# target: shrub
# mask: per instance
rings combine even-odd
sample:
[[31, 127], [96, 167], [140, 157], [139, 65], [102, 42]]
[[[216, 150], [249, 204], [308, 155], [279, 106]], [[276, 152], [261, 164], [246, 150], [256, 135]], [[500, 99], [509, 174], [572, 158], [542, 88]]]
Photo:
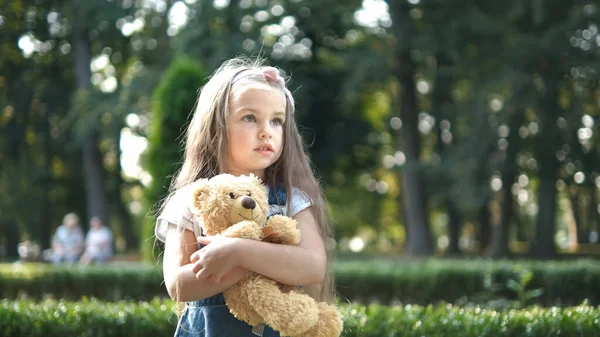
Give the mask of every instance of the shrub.
[[[441, 301], [452, 303], [476, 302], [480, 304], [499, 299], [523, 301], [520, 297], [527, 298], [528, 291], [541, 290], [540, 296], [530, 296], [529, 303], [518, 303], [522, 305], [535, 303], [547, 306], [561, 306], [576, 305], [587, 299], [591, 305], [600, 304], [600, 293], [595, 290], [600, 282], [600, 265], [592, 260], [562, 261], [512, 261], [431, 259], [424, 261], [389, 261], [384, 260], [340, 261], [335, 265], [335, 270], [337, 290], [341, 297], [364, 303], [378, 301], [386, 304], [398, 302], [424, 305]], [[521, 292], [511, 288], [511, 283], [526, 281]], [[532, 275], [530, 280], [523, 279], [528, 272]]]
[[117, 336], [130, 337], [167, 336], [173, 334], [176, 323], [176, 317], [172, 314], [170, 302], [156, 300], [140, 303], [122, 302], [115, 302], [107, 303], [94, 300], [84, 300], [77, 302], [51, 301], [34, 302], [30, 301], [14, 301], [4, 300], [0, 306], [0, 336], [22, 337], [62, 337], [73, 336], [84, 337]]
[[153, 95], [152, 117], [150, 126], [148, 150], [144, 158], [144, 166], [152, 178], [152, 182], [145, 191], [144, 195], [147, 208], [151, 214], [145, 219], [142, 231], [142, 248], [144, 259], [152, 262], [160, 253], [162, 245], [155, 246], [153, 238], [155, 222], [154, 214], [158, 209], [157, 203], [163, 199], [166, 195], [170, 180], [178, 169], [183, 157], [182, 147], [183, 133], [189, 120], [197, 98], [199, 89], [205, 82], [208, 74], [197, 61], [182, 57], [174, 60], [162, 78]]
[[534, 307], [526, 309], [513, 309], [505, 311], [490, 310], [477, 307], [458, 307], [447, 304], [419, 306], [410, 305], [389, 307], [378, 305], [363, 306], [359, 305], [349, 305], [344, 307], [345, 327], [343, 337], [365, 337], [386, 336], [395, 337], [452, 336], [477, 337], [496, 336], [532, 337], [543, 336], [596, 336], [600, 328], [600, 309], [585, 305], [566, 308], [548, 308]]
[[0, 297], [16, 299], [21, 298], [40, 299], [49, 298], [73, 300], [77, 300], [83, 297], [92, 297], [107, 301], [130, 300], [150, 300], [156, 297], [167, 297], [167, 292], [163, 283], [161, 271], [156, 265], [142, 264], [135, 266], [119, 266], [121, 265], [83, 268], [71, 267], [54, 267], [50, 265], [38, 264], [27, 264], [25, 265], [0, 265]]
[[[446, 304], [423, 306], [392, 306], [344, 304], [339, 306], [344, 316], [344, 337], [375, 337], [388, 336], [392, 337], [451, 336], [477, 337], [496, 336], [532, 337], [553, 336], [596, 336], [600, 328], [600, 309], [584, 304], [575, 307], [563, 308], [547, 308], [533, 307], [526, 309], [500, 311], [471, 307], [458, 307]], [[171, 336], [176, 328], [176, 317], [172, 310], [174, 302], [162, 300], [141, 303], [127, 302], [109, 303], [86, 299], [78, 302], [50, 301], [35, 302], [3, 300], [0, 304], [0, 336], [23, 337], [105, 336], [124, 337]]]
[[[592, 305], [600, 305], [600, 293], [595, 290], [600, 282], [600, 265], [590, 260], [573, 261], [533, 262], [440, 260], [401, 262], [378, 260], [363, 261], [338, 261], [334, 266], [338, 293], [342, 299], [360, 303], [379, 302], [383, 304], [403, 303], [424, 305], [437, 303], [441, 301], [456, 304], [484, 304], [495, 303], [497, 307], [521, 307], [531, 304], [538, 304], [546, 306], [563, 306], [576, 305], [586, 300]], [[150, 300], [156, 296], [167, 297], [160, 265], [110, 265], [88, 268], [58, 268], [48, 265], [28, 264], [22, 266], [0, 265], [0, 297], [19, 298], [23, 295], [35, 299], [50, 297], [76, 300], [84, 296], [108, 300]]]

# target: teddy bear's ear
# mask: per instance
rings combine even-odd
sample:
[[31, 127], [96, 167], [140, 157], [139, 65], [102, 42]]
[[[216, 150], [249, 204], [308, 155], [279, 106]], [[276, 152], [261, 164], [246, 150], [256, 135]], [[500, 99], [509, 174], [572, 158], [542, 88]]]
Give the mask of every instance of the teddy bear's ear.
[[253, 181], [254, 179], [256, 183], [257, 182], [258, 185], [261, 185], [262, 184], [262, 180], [257, 176], [253, 175], [255, 174], [250, 173], [249, 176]]
[[200, 211], [202, 205], [210, 190], [209, 186], [208, 179], [199, 179], [193, 183], [189, 186], [191, 193], [192, 200], [191, 204], [192, 210]]

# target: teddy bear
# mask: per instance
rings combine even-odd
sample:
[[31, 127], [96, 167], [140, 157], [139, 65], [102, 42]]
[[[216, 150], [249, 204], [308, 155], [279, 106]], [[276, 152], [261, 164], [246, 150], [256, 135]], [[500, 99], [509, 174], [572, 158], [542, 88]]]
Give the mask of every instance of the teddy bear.
[[[282, 244], [295, 245], [300, 242], [300, 231], [295, 220], [287, 216], [275, 215], [267, 219], [268, 211], [268, 199], [266, 189], [259, 178], [253, 175], [234, 176], [229, 174], [221, 174], [208, 179], [200, 179], [191, 186], [192, 196], [191, 209], [198, 218], [204, 235], [243, 238]], [[244, 278], [223, 293], [227, 305], [230, 311], [236, 318], [244, 321], [253, 326], [264, 323], [276, 330], [283, 336], [304, 337], [339, 337], [343, 326], [341, 314], [335, 307], [325, 302], [318, 302], [297, 287], [282, 284], [256, 273], [249, 273]]]

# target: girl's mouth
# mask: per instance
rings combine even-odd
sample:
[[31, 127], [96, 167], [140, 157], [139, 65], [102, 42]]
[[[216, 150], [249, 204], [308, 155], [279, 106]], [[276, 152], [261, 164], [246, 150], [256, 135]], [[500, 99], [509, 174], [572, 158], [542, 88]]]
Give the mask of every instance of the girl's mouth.
[[273, 152], [273, 148], [270, 144], [266, 143], [262, 145], [256, 148], [255, 147], [255, 151], [262, 152]]

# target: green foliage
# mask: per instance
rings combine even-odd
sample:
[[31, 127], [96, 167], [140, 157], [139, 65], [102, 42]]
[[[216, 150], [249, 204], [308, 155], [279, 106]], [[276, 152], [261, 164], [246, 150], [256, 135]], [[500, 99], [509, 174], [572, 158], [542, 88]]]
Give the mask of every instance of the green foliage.
[[[329, 210], [331, 218], [330, 224], [334, 226], [337, 238], [344, 238], [352, 237], [362, 227], [373, 228], [378, 228], [377, 223], [381, 213], [380, 205], [382, 197], [376, 194], [363, 190], [358, 190], [347, 183], [331, 184], [325, 188], [326, 195], [329, 205]], [[338, 175], [341, 179], [346, 180], [345, 174], [339, 171]]]
[[365, 303], [379, 301], [383, 303], [398, 302], [424, 305], [441, 301], [453, 303], [489, 304], [495, 307], [521, 307], [533, 303], [548, 305], [574, 305], [586, 300], [593, 304], [600, 304], [600, 298], [595, 290], [595, 286], [600, 280], [600, 267], [593, 261], [584, 260], [564, 262], [560, 261], [546, 262], [520, 261], [515, 268], [515, 263], [510, 261], [458, 260], [394, 261], [366, 261], [356, 261], [338, 262], [335, 266], [335, 271], [337, 290], [341, 297], [353, 301]]
[[517, 297], [517, 303], [516, 307], [522, 307], [526, 306], [529, 301], [538, 297], [543, 294], [543, 288], [532, 289], [528, 290], [528, 286], [531, 282], [533, 278], [533, 271], [517, 266], [515, 270], [517, 278], [508, 280], [506, 286], [510, 289], [514, 291]]
[[[126, 9], [117, 2], [54, 1], [34, 2], [17, 0], [0, 2], [0, 122], [0, 202], [0, 214], [18, 225], [20, 240], [26, 239], [34, 240], [45, 248], [49, 246], [51, 235], [65, 213], [74, 212], [86, 219], [86, 193], [81, 179], [94, 170], [84, 170], [81, 155], [82, 140], [92, 131], [105, 130], [108, 124], [120, 130], [124, 121], [118, 113], [124, 110], [117, 103], [118, 89], [110, 95], [91, 90], [75, 92], [77, 71], [91, 67], [89, 61], [81, 67], [74, 67], [75, 55], [83, 56], [80, 41], [74, 37], [76, 31], [85, 26], [91, 54], [84, 57], [114, 54], [119, 57], [105, 67], [106, 73], [99, 77], [88, 78], [87, 82], [99, 83], [105, 77], [119, 81], [123, 68], [116, 64], [129, 56], [129, 38], [122, 35], [117, 22], [136, 10], [130, 6]], [[102, 135], [100, 142], [101, 152], [105, 157], [98, 160], [100, 171], [104, 159], [108, 173], [118, 157], [118, 140], [113, 136]], [[116, 192], [107, 197], [108, 210], [115, 217], [114, 207], [121, 204], [119, 186], [111, 187], [110, 175], [104, 174], [107, 193]], [[39, 47], [31, 49], [24, 46], [23, 42], [34, 44]], [[0, 242], [7, 239], [0, 234]], [[7, 256], [17, 252], [11, 249]]]
[[149, 300], [157, 296], [162, 297], [168, 297], [162, 278], [162, 273], [159, 267], [155, 265], [116, 266], [100, 266], [87, 268], [69, 267], [54, 267], [49, 265], [35, 264], [27, 264], [25, 265], [0, 265], [0, 296], [4, 298], [26, 298], [37, 299], [50, 298], [72, 300], [78, 300], [85, 297], [96, 298], [109, 301], [128, 300]]
[[[557, 335], [574, 336], [594, 336], [600, 328], [600, 309], [584, 304], [575, 307], [563, 308], [543, 308], [535, 307], [527, 309], [500, 311], [477, 308], [464, 308], [445, 304], [425, 306], [399, 306], [389, 307], [378, 305], [365, 306], [354, 304], [343, 304], [339, 306], [344, 317], [343, 337], [370, 337], [393, 336], [411, 337], [432, 336], [463, 336], [467, 337], [498, 336], [528, 336], [532, 337]], [[3, 300], [0, 305], [0, 335], [16, 337], [93, 336], [131, 337], [142, 336], [166, 336], [172, 334], [176, 326], [176, 319], [171, 301], [158, 300], [137, 303], [129, 302], [108, 303], [91, 300], [72, 302], [48, 300], [40, 302]]]
[[171, 303], [163, 300], [156, 300], [138, 303], [128, 302], [105, 303], [94, 300], [85, 299], [78, 302], [71, 302], [48, 300], [36, 303], [31, 301], [13, 301], [5, 300], [0, 303], [0, 336], [24, 336], [32, 337], [71, 336], [90, 336], [132, 337], [163, 336], [172, 335], [175, 328], [176, 318], [171, 310]]
[[[398, 95], [406, 91], [395, 78], [413, 61], [419, 111], [420, 163], [429, 207], [443, 219], [451, 205], [457, 208], [465, 234], [485, 232], [475, 217], [493, 208], [485, 217], [497, 219], [505, 205], [511, 205], [512, 192], [501, 197], [490, 188], [490, 180], [498, 175], [519, 199], [519, 205], [502, 217], [500, 228], [519, 219], [519, 241], [532, 240], [534, 217], [549, 216], [536, 227], [547, 236], [534, 239], [551, 247], [567, 228], [572, 213], [580, 243], [586, 242], [600, 222], [597, 210], [598, 136], [598, 26], [600, 12], [594, 1], [470, 1], [459, 6], [439, 0], [387, 1], [389, 14], [400, 16], [389, 21], [384, 14], [366, 27], [358, 25], [360, 0], [245, 1], [220, 7], [209, 1], [140, 2], [136, 1], [65, 2], [12, 0], [0, 2], [0, 185], [0, 215], [17, 225], [19, 233], [47, 246], [52, 231], [66, 212], [74, 211], [85, 217], [86, 203], [80, 145], [90, 131], [102, 130], [100, 142], [109, 214], [129, 223], [115, 212], [126, 213], [122, 197], [135, 182], [119, 180], [119, 137], [128, 113], [142, 120], [133, 129], [139, 136], [146, 136], [150, 96], [155, 89], [156, 79], [169, 64], [174, 50], [200, 61], [209, 72], [225, 59], [241, 53], [265, 55], [268, 63], [283, 68], [291, 77], [289, 84], [299, 108], [296, 114], [313, 161], [324, 183], [341, 236], [354, 236], [364, 228], [379, 233], [394, 232], [398, 248], [405, 240], [404, 221], [398, 200], [405, 195], [406, 184], [384, 178], [399, 174], [409, 166], [402, 160], [383, 166], [385, 156], [407, 153], [401, 137], [412, 123], [403, 118], [400, 130], [391, 129], [390, 118], [400, 116]], [[130, 199], [133, 212], [145, 215], [164, 196], [170, 175], [177, 169], [182, 122], [174, 121], [173, 134], [156, 132], [162, 139], [154, 160], [161, 170], [151, 173], [154, 180], [144, 205], [139, 207], [141, 195], [136, 185]], [[75, 93], [73, 60], [77, 50], [73, 33], [87, 28], [92, 60], [102, 56], [110, 60], [103, 69], [92, 69], [92, 82], [98, 90], [106, 80], [116, 80], [116, 91], [104, 95], [96, 91]], [[198, 86], [186, 87], [184, 76], [163, 88], [167, 95], [193, 100]], [[534, 195], [544, 181], [560, 189], [558, 211], [553, 212], [555, 200]], [[356, 177], [369, 175], [376, 182], [387, 182], [389, 189], [364, 196], [365, 187]], [[187, 7], [187, 24], [177, 29], [168, 16], [172, 5]], [[540, 177], [543, 154], [550, 154], [560, 176]], [[147, 259], [151, 254], [154, 219], [145, 222], [143, 239]], [[177, 114], [177, 103], [161, 99], [163, 114]], [[501, 290], [528, 296], [515, 284], [500, 283]], [[410, 63], [399, 59], [398, 50], [410, 50]], [[566, 192], [572, 193], [572, 205], [561, 206]], [[550, 85], [559, 88], [558, 93], [544, 97]], [[160, 126], [170, 121], [154, 117], [151, 122]], [[438, 235], [445, 235], [445, 221], [440, 220]], [[556, 232], [552, 222], [556, 213], [560, 218]], [[536, 276], [526, 286], [535, 289]], [[458, 236], [450, 236], [451, 245], [458, 242]], [[575, 178], [585, 177], [581, 186]], [[143, 168], [153, 170], [149, 161]]]
[[149, 200], [157, 201], [165, 195], [166, 191], [164, 187], [174, 173], [178, 163], [182, 161], [181, 143], [183, 132], [191, 114], [195, 104], [199, 88], [204, 84], [207, 74], [199, 63], [186, 58], [179, 58], [174, 61], [162, 78], [153, 95], [153, 106], [149, 138], [149, 145], [145, 166], [153, 178], [153, 182], [147, 192]]
[[[595, 289], [600, 282], [600, 267], [593, 261], [561, 262], [520, 262], [516, 265], [512, 262], [441, 260], [396, 262], [381, 260], [339, 261], [333, 264], [338, 293], [343, 300], [365, 303], [375, 301], [383, 303], [430, 304], [442, 301], [451, 303], [475, 305], [485, 305], [492, 308], [520, 308], [533, 304], [565, 306], [578, 304], [585, 300], [594, 305], [600, 304], [600, 296]], [[49, 297], [75, 300], [85, 297], [93, 297], [105, 300], [145, 300], [167, 296], [160, 265], [122, 265], [82, 268], [56, 267], [38, 264], [22, 265], [0, 265], [0, 296], [6, 298], [25, 298], [40, 299]]]
[[[495, 282], [494, 277], [490, 269], [485, 272], [483, 285], [484, 291], [478, 295], [480, 302], [485, 302], [487, 307], [496, 308], [508, 307], [513, 308], [521, 308], [525, 307], [533, 300], [540, 297], [544, 292], [543, 288], [530, 289], [534, 274], [531, 270], [519, 264], [513, 267], [514, 274], [512, 278], [506, 279], [504, 284]], [[506, 295], [508, 290], [511, 290], [513, 293], [508, 292], [511, 299], [500, 295], [502, 293]]]
[[486, 309], [477, 307], [469, 308], [458, 307], [447, 304], [420, 306], [407, 305], [403, 307], [399, 306], [389, 307], [378, 305], [365, 306], [353, 304], [343, 307], [343, 314], [345, 318], [345, 324], [343, 336], [348, 337], [395, 336], [393, 337], [450, 336], [482, 337], [487, 336], [513, 336], [517, 337], [526, 336], [552, 336], [556, 335], [575, 336], [591, 336], [596, 335], [600, 325], [598, 318], [600, 308], [595, 308], [584, 304], [579, 306], [560, 309], [534, 307], [527, 309], [500, 311]]
[[[149, 134], [149, 145], [145, 160], [145, 167], [152, 178], [152, 183], [145, 192], [145, 199], [148, 207], [153, 211], [158, 210], [157, 203], [165, 197], [171, 179], [178, 169], [183, 157], [182, 147], [183, 133], [196, 102], [198, 90], [205, 82], [207, 74], [200, 64], [190, 59], [181, 57], [174, 60], [161, 79], [153, 95], [153, 102], [151, 122]], [[144, 225], [142, 233], [142, 246], [144, 258], [148, 260], [152, 259], [152, 240], [148, 240], [153, 236], [155, 214], [151, 215]]]

